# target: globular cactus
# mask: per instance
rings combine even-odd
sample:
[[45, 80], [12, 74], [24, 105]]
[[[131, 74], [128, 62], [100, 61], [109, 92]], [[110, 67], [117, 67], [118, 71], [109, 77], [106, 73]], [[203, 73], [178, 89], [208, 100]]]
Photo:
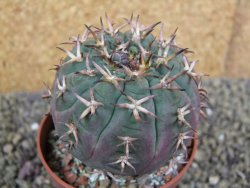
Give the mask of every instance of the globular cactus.
[[[156, 39], [151, 33], [160, 22], [146, 27], [139, 24], [139, 15], [134, 22], [132, 15], [130, 19], [125, 19], [125, 24], [115, 28], [106, 14], [108, 28], [105, 28], [101, 18], [101, 28], [86, 25], [86, 30], [82, 36], [70, 37], [71, 41], [64, 44], [74, 44], [72, 51], [57, 47], [68, 55], [59, 64], [55, 66], [56, 76], [50, 95], [51, 99], [51, 112], [56, 129], [61, 139], [68, 140], [71, 144], [70, 152], [87, 166], [107, 172], [124, 176], [138, 176], [150, 173], [171, 162], [167, 172], [177, 174], [175, 166], [179, 161], [175, 154], [181, 151], [188, 159], [187, 148], [193, 138], [201, 117], [206, 115], [202, 110], [205, 106], [203, 100], [207, 99], [206, 92], [201, 85], [201, 79], [203, 75], [192, 71], [197, 61], [189, 62], [185, 54], [191, 52], [186, 48], [180, 48], [175, 43], [175, 31], [167, 41], [163, 37], [163, 23], [161, 29], [160, 38]], [[123, 33], [125, 27], [130, 28]]]

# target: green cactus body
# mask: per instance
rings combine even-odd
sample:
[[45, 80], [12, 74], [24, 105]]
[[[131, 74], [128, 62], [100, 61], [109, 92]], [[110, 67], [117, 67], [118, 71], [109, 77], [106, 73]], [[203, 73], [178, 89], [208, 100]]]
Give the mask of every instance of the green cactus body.
[[[196, 129], [199, 123], [201, 108], [202, 93], [199, 84], [201, 75], [192, 71], [192, 63], [188, 62], [184, 55], [188, 50], [177, 47], [174, 43], [175, 34], [172, 35], [168, 41], [155, 39], [151, 32], [157, 24], [144, 28], [139, 25], [138, 20], [134, 23], [131, 19], [126, 22], [131, 30], [124, 32], [114, 30], [108, 18], [109, 29], [105, 29], [102, 24], [100, 30], [89, 26], [82, 39], [78, 37], [72, 38], [74, 47], [71, 52], [64, 50], [68, 55], [56, 68], [57, 72], [51, 96], [51, 112], [56, 129], [62, 139], [65, 139], [72, 143], [71, 151], [72, 155], [82, 161], [85, 165], [108, 172], [125, 176], [141, 175], [150, 173], [163, 166], [175, 156], [180, 134], [188, 131], [190, 138]], [[192, 139], [186, 139], [184, 143], [189, 145]], [[183, 145], [178, 149], [185, 149]], [[178, 113], [181, 108], [183, 112]]]

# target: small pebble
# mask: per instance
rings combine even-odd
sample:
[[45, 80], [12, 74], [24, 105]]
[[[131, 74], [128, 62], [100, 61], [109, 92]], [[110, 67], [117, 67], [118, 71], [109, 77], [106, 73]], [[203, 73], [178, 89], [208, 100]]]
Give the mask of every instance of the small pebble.
[[212, 116], [213, 112], [211, 108], [207, 108], [206, 111], [206, 112], [208, 116]]
[[22, 144], [21, 144], [24, 149], [29, 149], [30, 147], [30, 145], [28, 141], [26, 140], [22, 141]]
[[10, 154], [13, 150], [13, 145], [8, 143], [9, 144], [5, 144], [3, 148], [3, 150], [6, 154]]
[[12, 142], [15, 146], [21, 139], [21, 135], [17, 133], [16, 133], [13, 138]]
[[39, 125], [37, 122], [35, 122], [30, 125], [31, 126], [31, 130], [35, 130], [34, 131], [38, 129]]
[[195, 160], [199, 162], [203, 161], [205, 158], [205, 153], [201, 150], [197, 150], [195, 156]]
[[223, 142], [225, 138], [225, 136], [222, 132], [222, 134], [220, 134], [218, 138], [219, 140], [219, 141]]
[[219, 176], [210, 176], [209, 179], [209, 184], [212, 185], [216, 185], [219, 181], [220, 180]]

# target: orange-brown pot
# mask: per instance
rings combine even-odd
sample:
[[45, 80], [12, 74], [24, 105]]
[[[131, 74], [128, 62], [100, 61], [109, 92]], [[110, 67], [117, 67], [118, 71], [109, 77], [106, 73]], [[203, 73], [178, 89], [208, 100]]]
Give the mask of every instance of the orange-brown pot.
[[[73, 187], [58, 177], [51, 169], [48, 165], [47, 161], [45, 160], [45, 156], [47, 152], [47, 146], [46, 148], [49, 132], [51, 131], [55, 128], [54, 127], [53, 121], [51, 115], [46, 115], [42, 120], [39, 127], [37, 137], [37, 146], [38, 154], [42, 163], [56, 188], [73, 188]], [[177, 176], [172, 179], [171, 181], [164, 185], [159, 188], [175, 188], [178, 184], [191, 164], [194, 158], [194, 155], [197, 149], [197, 139], [194, 139], [192, 152], [188, 162]]]

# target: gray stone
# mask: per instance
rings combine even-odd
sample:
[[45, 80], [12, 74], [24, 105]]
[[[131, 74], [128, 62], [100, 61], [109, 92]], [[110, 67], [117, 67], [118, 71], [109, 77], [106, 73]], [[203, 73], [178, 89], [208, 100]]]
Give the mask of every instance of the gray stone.
[[14, 166], [8, 166], [4, 169], [7, 169], [5, 170], [3, 176], [4, 174], [4, 180], [9, 183], [13, 183], [10, 181], [13, 181], [14, 178], [16, 173], [17, 168]]
[[17, 170], [17, 167], [13, 165], [11, 166], [7, 166], [6, 169], [7, 172], [14, 173], [15, 174]]
[[30, 182], [23, 180], [18, 179], [17, 178], [16, 183], [20, 188], [31, 188], [32, 186]]
[[6, 185], [4, 185], [0, 187], [4, 188], [8, 188], [10, 187]]
[[17, 143], [21, 140], [22, 136], [18, 133], [14, 134], [14, 136], [12, 142], [14, 145], [19, 144]]
[[222, 142], [225, 140], [225, 136], [222, 132], [218, 137], [219, 141]]
[[21, 144], [24, 149], [30, 149], [30, 143], [26, 140], [22, 141], [22, 144]]
[[219, 187], [220, 187], [224, 188], [225, 186], [225, 188], [228, 187], [228, 182], [225, 180], [223, 180], [219, 182]]
[[205, 159], [205, 153], [201, 150], [197, 150], [195, 155], [195, 159], [196, 161], [201, 162]]
[[210, 185], [214, 185], [218, 184], [219, 180], [220, 180], [219, 176], [215, 175], [217, 176], [210, 176], [209, 179], [209, 183]]
[[12, 142], [13, 136], [13, 132], [9, 132], [11, 133], [7, 134], [7, 138], [6, 141], [8, 142]]
[[34, 131], [38, 129], [39, 125], [37, 122], [33, 122], [30, 126], [33, 131], [34, 129]]
[[6, 162], [4, 158], [0, 158], [0, 165], [1, 169], [5, 169], [4, 168]]
[[5, 144], [3, 148], [4, 153], [9, 154], [13, 151], [13, 145], [9, 143], [7, 144]]

